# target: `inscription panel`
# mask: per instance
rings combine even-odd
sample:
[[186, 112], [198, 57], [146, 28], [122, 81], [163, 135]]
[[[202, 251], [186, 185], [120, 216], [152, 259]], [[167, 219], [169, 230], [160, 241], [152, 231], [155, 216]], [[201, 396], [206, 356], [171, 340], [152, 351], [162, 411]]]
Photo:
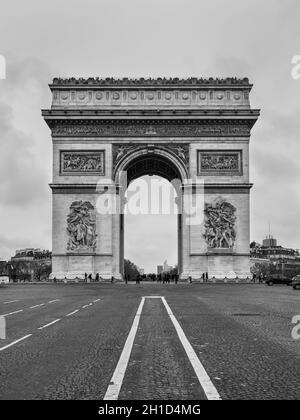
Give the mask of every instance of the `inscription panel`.
[[242, 160], [242, 151], [240, 150], [231, 151], [223, 150], [198, 150], [198, 175], [243, 175]]
[[65, 175], [105, 175], [105, 150], [92, 150], [90, 151], [60, 151], [60, 174]]

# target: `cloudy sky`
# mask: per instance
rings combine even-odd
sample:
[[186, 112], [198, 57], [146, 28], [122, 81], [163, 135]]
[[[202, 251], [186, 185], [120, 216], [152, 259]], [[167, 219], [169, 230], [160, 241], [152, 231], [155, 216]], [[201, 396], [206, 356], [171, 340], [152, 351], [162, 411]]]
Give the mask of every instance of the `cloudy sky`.
[[[251, 146], [251, 179], [255, 186], [252, 192], [251, 213], [251, 239], [260, 241], [267, 232], [268, 220], [271, 220], [272, 232], [284, 246], [300, 248], [300, 164], [300, 81], [291, 77], [292, 57], [300, 54], [300, 4], [299, 0], [187, 0], [78, 0], [53, 1], [29, 0], [25, 2], [0, 0], [0, 53], [7, 59], [7, 80], [0, 80], [0, 256], [7, 258], [19, 247], [51, 248], [51, 197], [48, 184], [51, 180], [51, 143], [49, 130], [40, 115], [40, 109], [50, 107], [50, 93], [47, 85], [54, 76], [108, 76], [123, 77], [155, 76], [204, 77], [248, 76], [254, 84], [251, 99], [253, 108], [262, 108], [261, 118], [253, 130]], [[149, 270], [166, 258], [173, 264], [176, 260], [176, 240], [175, 219], [157, 221], [155, 229], [138, 219], [132, 229], [132, 221], [127, 221], [126, 251], [128, 256], [138, 264]], [[160, 241], [155, 239], [160, 232]]]

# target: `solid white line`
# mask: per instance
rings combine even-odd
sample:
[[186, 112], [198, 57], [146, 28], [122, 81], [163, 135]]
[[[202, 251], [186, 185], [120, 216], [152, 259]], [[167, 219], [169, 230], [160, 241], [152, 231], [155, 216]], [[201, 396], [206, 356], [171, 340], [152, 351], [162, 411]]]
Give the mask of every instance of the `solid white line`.
[[162, 297], [163, 302], [174, 326], [181, 342], [196, 374], [198, 378], [200, 384], [209, 400], [222, 400], [217, 390], [210, 379], [194, 350], [187, 338], [183, 330], [165, 299], [166, 298]]
[[5, 346], [1, 348], [0, 347], [0, 351], [2, 351], [22, 341], [26, 339], [31, 336], [33, 335], [31, 334], [29, 334], [25, 336]]
[[52, 300], [48, 302], [49, 304], [52, 303], [60, 301], [60, 299], [54, 299], [56, 300]]
[[127, 367], [132, 349], [135, 337], [138, 327], [145, 299], [144, 296], [141, 301], [136, 314], [130, 331], [126, 341], [121, 355], [108, 387], [105, 395], [103, 400], [117, 400], [122, 384]]
[[58, 322], [59, 321], [61, 320], [59, 319], [57, 319], [55, 320], [50, 323], [38, 328], [40, 330], [41, 330]]
[[18, 313], [23, 312], [23, 309], [16, 311], [2, 315], [2, 316], [6, 317], [4, 316], [8, 316]]
[[46, 304], [42, 303], [44, 304], [40, 304], [32, 306], [29, 308], [32, 309], [38, 307], [44, 306]]
[[70, 316], [78, 312], [80, 310], [78, 309], [76, 310], [75, 310], [72, 312], [66, 315], [66, 316]]
[[3, 302], [3, 304], [8, 304], [20, 301], [18, 300], [11, 300], [13, 301]]

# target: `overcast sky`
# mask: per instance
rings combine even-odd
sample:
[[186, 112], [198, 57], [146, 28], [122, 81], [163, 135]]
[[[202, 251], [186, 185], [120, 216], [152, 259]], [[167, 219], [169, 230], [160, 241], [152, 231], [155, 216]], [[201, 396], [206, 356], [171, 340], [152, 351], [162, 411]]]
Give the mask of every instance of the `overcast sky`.
[[[247, 76], [255, 84], [250, 98], [253, 107], [262, 109], [261, 117], [252, 132], [251, 147], [251, 180], [256, 185], [252, 191], [251, 210], [251, 239], [261, 241], [267, 232], [270, 218], [273, 233], [282, 245], [300, 248], [300, 193], [300, 82], [291, 78], [292, 56], [300, 54], [300, 4], [299, 0], [173, 0], [88, 0], [82, 1], [0, 0], [0, 53], [7, 59], [7, 79], [0, 82], [0, 256], [7, 258], [19, 247], [51, 248], [51, 196], [48, 184], [51, 180], [51, 144], [50, 133], [40, 114], [40, 109], [50, 107], [51, 96], [47, 85], [54, 76], [103, 76], [128, 77], [151, 76], [208, 77]], [[148, 270], [168, 257], [170, 263], [176, 262], [176, 235], [174, 218], [167, 223], [164, 219], [157, 223], [155, 230], [147, 223], [136, 222], [135, 229], [131, 229], [132, 221], [126, 223], [131, 233], [126, 238], [127, 256]], [[159, 242], [150, 236], [151, 232], [162, 232]]]

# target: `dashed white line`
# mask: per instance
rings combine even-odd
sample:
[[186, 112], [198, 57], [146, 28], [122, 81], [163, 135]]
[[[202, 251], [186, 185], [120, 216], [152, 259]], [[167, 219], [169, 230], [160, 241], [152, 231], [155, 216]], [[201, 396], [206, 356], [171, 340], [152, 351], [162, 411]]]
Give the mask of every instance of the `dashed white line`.
[[173, 324], [175, 328], [179, 338], [182, 344], [196, 374], [200, 384], [209, 400], [222, 400], [218, 392], [204, 368], [193, 348], [187, 338], [182, 328], [173, 313], [170, 307], [166, 301], [164, 297], [162, 297], [162, 301]]
[[85, 305], [81, 307], [84, 309], [86, 308], [90, 305]]
[[22, 312], [23, 312], [23, 309], [16, 311], [1, 315], [5, 317], [8, 316]]
[[137, 311], [130, 331], [126, 341], [121, 355], [108, 387], [105, 395], [103, 400], [117, 400], [122, 384], [127, 367], [132, 349], [135, 337], [138, 327], [145, 299], [144, 296], [141, 301]]
[[30, 309], [37, 308], [38, 307], [45, 306], [45, 303], [40, 304], [36, 305], [30, 307]]
[[0, 351], [2, 351], [22, 341], [30, 337], [31, 336], [33, 335], [31, 334], [29, 334], [25, 336], [1, 348], [0, 347]]
[[3, 302], [3, 304], [8, 304], [20, 301], [18, 300], [13, 300], [11, 301]]
[[48, 302], [49, 304], [52, 303], [60, 301], [60, 299], [54, 299], [56, 300], [52, 300]]
[[60, 319], [57, 319], [43, 326], [38, 328], [40, 330], [41, 330], [54, 324], [60, 321]]
[[66, 315], [66, 316], [70, 316], [78, 312], [80, 310], [78, 309], [76, 310], [75, 310], [72, 312]]
[[97, 299], [92, 302], [95, 303], [101, 300], [102, 299]]

